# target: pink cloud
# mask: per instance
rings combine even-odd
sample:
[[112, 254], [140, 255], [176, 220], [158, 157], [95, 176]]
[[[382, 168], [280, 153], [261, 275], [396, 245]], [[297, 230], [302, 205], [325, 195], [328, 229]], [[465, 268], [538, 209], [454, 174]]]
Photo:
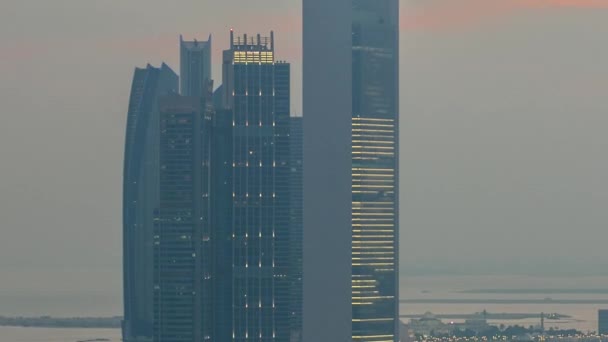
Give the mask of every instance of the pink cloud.
[[463, 0], [459, 1], [447, 0], [442, 0], [429, 5], [423, 5], [415, 8], [409, 7], [403, 7], [401, 13], [401, 29], [406, 31], [427, 30], [448, 30], [456, 28], [464, 28], [478, 25], [493, 19], [526, 10], [544, 10], [561, 8], [586, 9], [608, 9], [608, 0]]
[[[547, 10], [568, 8], [573, 9], [608, 9], [608, 0], [437, 0], [428, 2], [423, 0], [421, 5], [406, 5], [401, 8], [400, 27], [402, 31], [444, 31], [478, 26], [493, 20], [528, 10]], [[281, 58], [292, 60], [299, 59], [301, 46], [301, 30], [302, 20], [300, 10], [295, 8], [285, 13], [264, 13], [253, 17], [247, 16], [233, 22], [238, 23], [234, 28], [236, 32], [253, 34], [262, 29], [261, 33], [271, 29], [276, 30], [277, 44]], [[178, 44], [178, 33], [165, 33], [153, 36], [137, 37], [115, 37], [90, 43], [92, 48], [120, 50], [126, 53], [164, 57], [168, 55], [168, 51], [176, 51]], [[0, 62], [27, 60], [47, 53], [51, 50], [58, 50], [58, 44], [30, 43], [20, 43], [10, 46], [0, 47]], [[214, 34], [215, 47], [221, 46], [227, 38], [229, 26]], [[209, 32], [185, 32], [185, 38], [198, 37], [205, 40]], [[70, 46], [65, 41], [63, 45]]]

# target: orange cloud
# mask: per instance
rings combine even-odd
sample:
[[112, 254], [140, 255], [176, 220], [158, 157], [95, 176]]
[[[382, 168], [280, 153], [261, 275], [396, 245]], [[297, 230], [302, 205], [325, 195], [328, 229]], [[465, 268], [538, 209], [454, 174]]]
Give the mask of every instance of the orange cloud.
[[536, 10], [566, 8], [597, 9], [608, 9], [608, 0], [462, 0], [458, 1], [450, 0], [441, 0], [429, 5], [424, 5], [413, 8], [403, 6], [401, 13], [401, 30], [445, 30], [475, 26], [490, 20], [524, 10]]

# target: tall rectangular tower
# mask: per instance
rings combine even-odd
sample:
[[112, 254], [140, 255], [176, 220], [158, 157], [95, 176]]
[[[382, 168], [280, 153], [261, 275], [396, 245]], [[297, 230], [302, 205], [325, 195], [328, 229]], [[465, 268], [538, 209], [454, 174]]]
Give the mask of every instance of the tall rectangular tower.
[[185, 41], [180, 35], [180, 93], [184, 96], [203, 96], [205, 89], [206, 82], [212, 79], [211, 70], [211, 64], [212, 42], [210, 35], [208, 41]]
[[304, 141], [304, 267], [303, 342], [315, 342], [328, 341], [345, 342], [352, 340], [351, 251], [352, 231], [351, 227], [352, 195], [351, 168], [352, 76], [352, 0], [303, 0], [303, 95]]
[[201, 341], [212, 334], [213, 324], [211, 310], [213, 302], [212, 289], [212, 273], [213, 261], [210, 219], [210, 191], [209, 180], [210, 172], [212, 111], [205, 98], [171, 95], [160, 100], [160, 177], [159, 182], [160, 198], [159, 207], [155, 211], [154, 242], [154, 342], [188, 342]]
[[[398, 341], [398, 75], [398, 0], [303, 0], [304, 29], [303, 46], [303, 97], [305, 122], [304, 137], [304, 216], [304, 341]], [[348, 289], [343, 288], [348, 278]]]
[[290, 176], [289, 121], [290, 99], [290, 67], [287, 63], [275, 61], [273, 32], [268, 38], [259, 35], [238, 37], [231, 32], [230, 48], [223, 53], [223, 108], [231, 115], [232, 133], [232, 206], [231, 210], [232, 262], [231, 268], [232, 304], [226, 317], [231, 323], [231, 338], [242, 341], [254, 340], [288, 341], [292, 333], [290, 315], [293, 301], [297, 299], [291, 291], [292, 268], [290, 254], [294, 242], [290, 233]]
[[398, 341], [399, 322], [398, 279], [398, 246], [399, 242], [398, 205], [399, 184], [398, 179], [399, 113], [398, 102], [398, 0], [352, 0], [352, 205], [352, 289], [353, 341]]
[[290, 251], [290, 266], [291, 291], [292, 295], [295, 299], [292, 303], [291, 315], [292, 333], [292, 342], [298, 342], [302, 341], [302, 303], [303, 269], [303, 255], [302, 251], [303, 227], [303, 122], [303, 117], [291, 117], [290, 122], [290, 187], [290, 237], [293, 242]]

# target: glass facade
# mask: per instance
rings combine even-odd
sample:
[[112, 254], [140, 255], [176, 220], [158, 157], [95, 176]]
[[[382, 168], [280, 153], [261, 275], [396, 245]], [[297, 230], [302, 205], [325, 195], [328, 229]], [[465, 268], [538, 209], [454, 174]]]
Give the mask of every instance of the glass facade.
[[290, 117], [290, 147], [290, 230], [289, 234], [290, 238], [290, 261], [291, 267], [289, 267], [291, 306], [290, 314], [291, 336], [290, 342], [301, 341], [302, 337], [303, 271], [303, 248], [302, 244], [303, 234], [303, 117]]
[[203, 98], [173, 95], [160, 99], [160, 199], [159, 206], [155, 213], [154, 238], [154, 341], [165, 342], [185, 342], [202, 341], [211, 337], [213, 325], [212, 314], [213, 289], [211, 276], [213, 266], [210, 218], [210, 187], [209, 183], [212, 112], [206, 105]]
[[290, 151], [289, 144], [290, 64], [274, 62], [274, 45], [273, 36], [236, 37], [231, 32], [231, 49], [224, 52], [223, 77], [224, 106], [231, 114], [232, 120], [232, 250], [231, 291], [232, 301], [230, 318], [231, 337], [233, 341], [290, 341], [292, 330], [290, 320], [294, 298], [291, 285], [291, 246], [294, 242], [290, 233]]
[[159, 169], [159, 125], [158, 98], [178, 89], [178, 76], [164, 63], [159, 69], [151, 66], [136, 69], [133, 78], [127, 118], [124, 158], [123, 189], [123, 232], [124, 308], [123, 341], [152, 341], [153, 266], [153, 227], [154, 221], [153, 210], [158, 207], [159, 195], [158, 189]]
[[[262, 341], [301, 342], [302, 280], [302, 189], [301, 122], [294, 125], [297, 135], [290, 136], [290, 64], [275, 61], [273, 36], [235, 37], [231, 33], [231, 48], [224, 52], [223, 83], [212, 95], [212, 82], [205, 78], [192, 82], [200, 74], [191, 70], [182, 73], [182, 77], [191, 77], [182, 91], [196, 83], [203, 85], [197, 96], [176, 95], [177, 75], [155, 69], [136, 72], [129, 114], [125, 174], [125, 341], [137, 342]], [[181, 41], [182, 53], [194, 54], [190, 45], [203, 43]], [[133, 210], [147, 220], [141, 224]], [[191, 66], [189, 56], [184, 62]]]
[[211, 74], [211, 63], [212, 41], [211, 37], [206, 41], [184, 41], [180, 35], [180, 93], [185, 96], [202, 96], [206, 90], [206, 86], [205, 82], [212, 79]]
[[352, 299], [353, 341], [384, 342], [398, 342], [398, 102], [398, 0], [353, 0], [352, 49], [352, 208]]

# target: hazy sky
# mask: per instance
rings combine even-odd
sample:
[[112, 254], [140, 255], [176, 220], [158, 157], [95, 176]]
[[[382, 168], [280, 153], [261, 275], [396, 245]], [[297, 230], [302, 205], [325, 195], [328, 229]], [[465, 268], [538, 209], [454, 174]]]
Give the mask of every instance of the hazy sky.
[[[545, 271], [549, 273], [588, 270], [606, 273], [605, 245], [608, 238], [608, 100], [608, 1], [580, 0], [414, 0], [402, 2], [401, 47], [401, 237], [402, 268], [411, 273], [436, 271], [481, 272], [494, 268], [495, 273]], [[227, 46], [230, 27], [239, 33], [276, 32], [278, 57], [293, 62], [293, 113], [301, 114], [300, 85], [300, 2], [296, 0], [128, 0], [1, 0], [0, 7], [0, 291], [18, 288], [45, 289], [92, 289], [121, 291], [121, 198], [123, 145], [127, 106], [133, 67], [165, 61], [178, 71], [178, 34], [203, 39], [213, 33], [215, 63], [219, 62], [219, 52]]]

